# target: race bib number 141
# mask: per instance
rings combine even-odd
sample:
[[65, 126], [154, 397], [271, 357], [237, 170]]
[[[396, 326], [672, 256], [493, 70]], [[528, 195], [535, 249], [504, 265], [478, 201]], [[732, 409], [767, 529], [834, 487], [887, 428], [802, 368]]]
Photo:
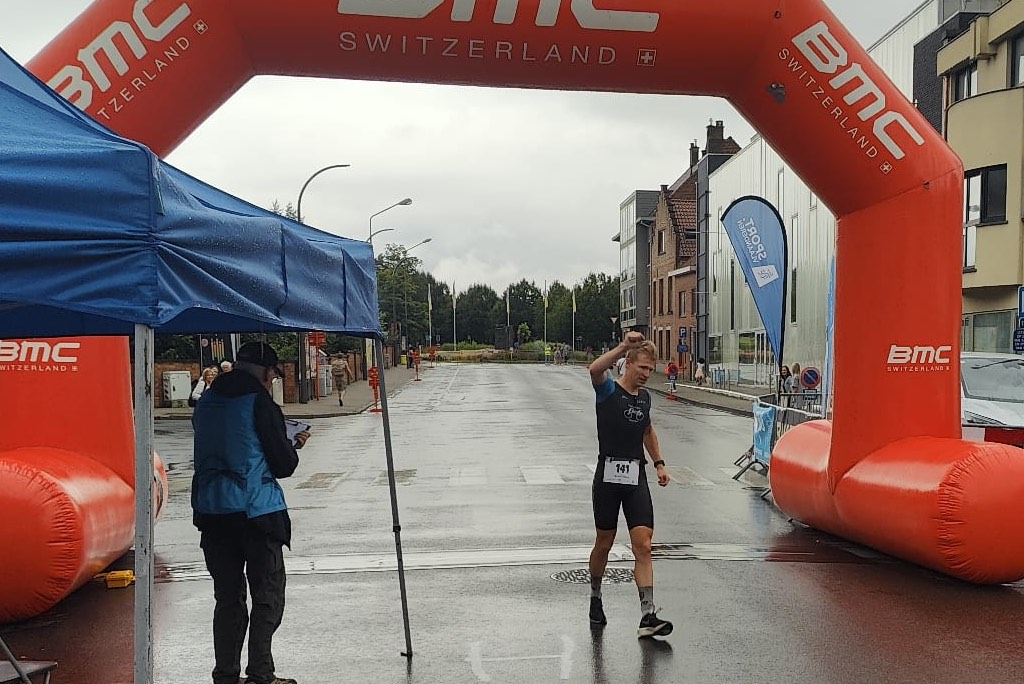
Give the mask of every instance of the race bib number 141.
[[637, 485], [639, 476], [640, 466], [639, 460], [615, 460], [609, 457], [605, 459], [604, 477], [603, 481], [607, 483], [631, 485]]

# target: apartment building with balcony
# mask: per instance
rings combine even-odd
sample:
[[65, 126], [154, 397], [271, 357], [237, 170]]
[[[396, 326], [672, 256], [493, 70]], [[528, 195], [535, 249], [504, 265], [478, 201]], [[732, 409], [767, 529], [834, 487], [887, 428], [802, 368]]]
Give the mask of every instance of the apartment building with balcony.
[[969, 351], [1012, 352], [1012, 338], [1018, 323], [1018, 290], [1024, 280], [1024, 230], [1022, 198], [1024, 191], [1024, 0], [1010, 0], [993, 7], [989, 13], [972, 17], [966, 27], [937, 51], [937, 72], [942, 78], [943, 128], [946, 139], [963, 161], [965, 172], [963, 230], [963, 294], [962, 349]]

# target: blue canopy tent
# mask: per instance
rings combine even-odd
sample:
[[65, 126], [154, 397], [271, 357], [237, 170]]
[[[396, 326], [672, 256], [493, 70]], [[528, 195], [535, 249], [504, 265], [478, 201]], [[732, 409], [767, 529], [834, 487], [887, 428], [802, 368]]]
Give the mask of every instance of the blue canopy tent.
[[[372, 245], [322, 232], [255, 206], [205, 184], [158, 159], [147, 147], [116, 135], [66, 102], [0, 50], [0, 259], [0, 338], [99, 335], [134, 335], [135, 378], [136, 482], [152, 481], [152, 335], [159, 333], [308, 331], [322, 330], [375, 338], [378, 359], [383, 358]], [[152, 499], [144, 486], [136, 496], [136, 683], [152, 681], [151, 608], [152, 576]], [[407, 650], [411, 651], [386, 392], [381, 371], [384, 430]]]

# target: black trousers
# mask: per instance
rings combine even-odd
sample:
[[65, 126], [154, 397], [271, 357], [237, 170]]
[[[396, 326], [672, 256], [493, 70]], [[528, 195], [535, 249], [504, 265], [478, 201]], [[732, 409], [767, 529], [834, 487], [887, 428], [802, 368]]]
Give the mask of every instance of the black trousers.
[[[237, 684], [241, 671], [241, 653], [248, 627], [249, 639], [246, 673], [251, 682], [267, 684], [273, 681], [275, 669], [272, 653], [272, 638], [282, 619], [285, 602], [286, 577], [281, 544], [251, 524], [247, 524], [242, 533], [214, 530], [202, 531], [201, 542], [207, 568], [214, 582], [215, 606], [213, 624], [215, 667], [212, 674], [214, 684]], [[246, 596], [246, 579], [252, 600], [251, 615], [248, 610]]]

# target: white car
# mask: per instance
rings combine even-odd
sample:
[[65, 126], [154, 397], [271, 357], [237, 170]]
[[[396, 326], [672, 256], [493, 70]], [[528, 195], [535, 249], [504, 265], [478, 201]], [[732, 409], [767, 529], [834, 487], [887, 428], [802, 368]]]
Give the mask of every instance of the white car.
[[962, 418], [964, 426], [987, 427], [1003, 427], [1024, 428], [1024, 356], [991, 352], [962, 352], [961, 357]]

